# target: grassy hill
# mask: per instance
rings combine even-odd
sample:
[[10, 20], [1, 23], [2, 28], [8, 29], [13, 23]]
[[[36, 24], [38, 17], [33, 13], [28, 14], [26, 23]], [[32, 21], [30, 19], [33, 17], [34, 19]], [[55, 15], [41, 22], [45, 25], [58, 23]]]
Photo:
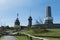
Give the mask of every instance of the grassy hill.
[[16, 36], [17, 40], [30, 40], [25, 36]]
[[[35, 36], [60, 36], [60, 29], [47, 29], [51, 31], [50, 32], [44, 33], [36, 33], [31, 29], [29, 30], [23, 30], [23, 33], [27, 33]], [[25, 36], [17, 36], [15, 37], [19, 40], [28, 40], [30, 39]], [[46, 38], [49, 40], [60, 40], [60, 38], [55, 38], [43, 37]], [[39, 40], [37, 39], [32, 39], [35, 40]]]
[[33, 35], [38, 36], [60, 36], [60, 29], [47, 29], [51, 32], [41, 33], [36, 33], [31, 29], [29, 30], [24, 30], [23, 32]]

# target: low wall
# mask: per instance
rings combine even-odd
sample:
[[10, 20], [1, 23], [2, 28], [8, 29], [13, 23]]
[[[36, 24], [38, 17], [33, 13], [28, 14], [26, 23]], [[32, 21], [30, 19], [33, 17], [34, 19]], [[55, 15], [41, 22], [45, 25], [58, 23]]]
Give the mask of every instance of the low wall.
[[38, 25], [33, 25], [32, 28], [36, 27], [39, 26], [37, 27], [42, 26], [47, 26], [47, 28], [56, 28], [54, 29], [58, 28], [59, 29], [60, 28], [60, 24], [40, 24]]

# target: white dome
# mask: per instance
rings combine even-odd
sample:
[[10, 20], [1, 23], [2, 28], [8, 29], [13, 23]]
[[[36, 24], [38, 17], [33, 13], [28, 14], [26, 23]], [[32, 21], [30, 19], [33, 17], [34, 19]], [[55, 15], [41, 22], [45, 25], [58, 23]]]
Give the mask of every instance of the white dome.
[[53, 17], [46, 17], [45, 20], [53, 20]]

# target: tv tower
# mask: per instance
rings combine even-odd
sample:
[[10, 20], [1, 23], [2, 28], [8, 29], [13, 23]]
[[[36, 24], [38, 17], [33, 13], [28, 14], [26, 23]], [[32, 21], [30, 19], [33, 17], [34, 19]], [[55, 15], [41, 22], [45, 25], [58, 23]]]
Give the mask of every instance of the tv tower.
[[51, 7], [49, 5], [46, 9], [46, 13], [45, 24], [53, 24], [53, 18], [51, 12]]

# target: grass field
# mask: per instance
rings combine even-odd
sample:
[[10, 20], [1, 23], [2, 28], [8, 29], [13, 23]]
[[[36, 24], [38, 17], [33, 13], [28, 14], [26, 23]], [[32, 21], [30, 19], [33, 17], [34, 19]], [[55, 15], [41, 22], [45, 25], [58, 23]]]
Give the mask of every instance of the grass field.
[[60, 36], [60, 29], [47, 29], [50, 30], [50, 32], [44, 33], [36, 33], [31, 30], [33, 29], [29, 30], [24, 30], [24, 32], [32, 35], [39, 36]]
[[[35, 36], [60, 36], [60, 29], [47, 29], [50, 30], [50, 32], [44, 33], [36, 33], [32, 31], [34, 30], [31, 29], [29, 30], [23, 30], [23, 33], [27, 33]], [[18, 39], [16, 40], [30, 40], [30, 38], [26, 36], [14, 36]], [[60, 40], [60, 38], [51, 38], [47, 37], [49, 38], [45, 37], [46, 38], [49, 40]], [[39, 40], [37, 39], [32, 39], [35, 40]]]
[[[32, 31], [34, 30], [31, 29], [29, 30], [24, 30], [23, 33], [27, 33], [35, 36], [60, 36], [60, 29], [47, 29], [50, 30], [50, 32], [44, 33], [36, 33]], [[47, 37], [49, 38], [45, 37], [49, 40], [60, 40], [60, 38], [51, 38]], [[29, 38], [27, 38], [27, 39], [24, 37], [22, 37], [22, 39], [23, 40], [23, 38], [24, 38], [27, 40], [29, 40]], [[36, 40], [38, 39], [33, 39]], [[18, 36], [17, 38], [19, 38]]]
[[4, 35], [0, 35], [0, 39], [2, 36]]
[[[31, 40], [25, 36], [16, 36], [17, 40]], [[60, 38], [47, 38], [45, 39], [52, 40], [60, 40]], [[32, 39], [35, 40], [39, 40], [37, 39]]]
[[60, 40], [60, 38], [46, 38], [49, 40]]
[[17, 40], [30, 40], [25, 36], [16, 36]]

